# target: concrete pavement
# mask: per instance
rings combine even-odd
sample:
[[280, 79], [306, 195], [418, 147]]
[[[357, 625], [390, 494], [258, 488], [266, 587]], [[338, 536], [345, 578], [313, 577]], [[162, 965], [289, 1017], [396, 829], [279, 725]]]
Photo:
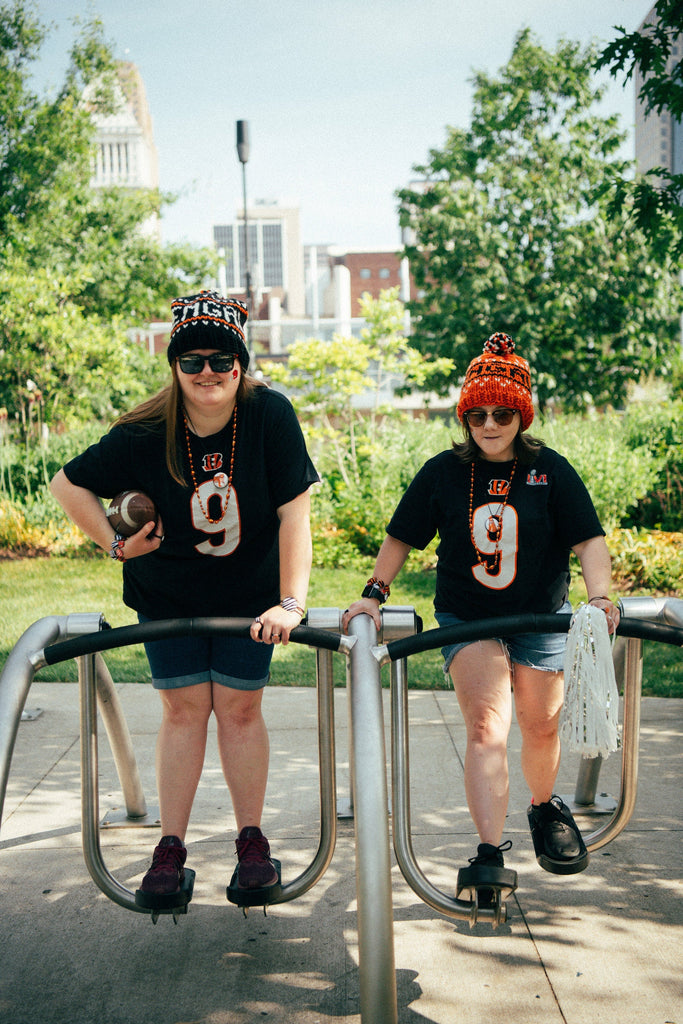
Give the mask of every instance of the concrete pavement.
[[[213, 729], [188, 838], [188, 864], [198, 872], [193, 903], [177, 927], [165, 916], [154, 927], [146, 915], [131, 913], [107, 900], [89, 878], [80, 849], [79, 695], [75, 684], [36, 682], [31, 688], [26, 709], [43, 709], [34, 720], [21, 722], [13, 759], [0, 838], [1, 953], [0, 958], [0, 1024], [247, 1024], [266, 1020], [282, 1024], [360, 1024], [353, 822], [339, 822], [335, 858], [320, 883], [298, 900], [271, 908], [267, 917], [253, 910], [247, 919], [224, 896], [234, 864], [234, 822], [217, 755]], [[515, 725], [510, 738], [511, 798], [506, 837], [514, 841], [505, 863], [519, 872], [519, 889], [508, 902], [508, 922], [498, 928], [449, 920], [422, 903], [393, 867], [394, 937], [400, 1024], [683, 1024], [683, 886], [681, 882], [683, 701], [647, 698], [642, 701], [639, 792], [635, 812], [624, 834], [594, 854], [586, 873], [568, 878], [546, 874], [535, 862], [526, 821], [527, 792], [519, 769], [519, 735]], [[413, 845], [423, 871], [437, 887], [453, 893], [457, 871], [477, 849], [463, 791], [464, 732], [453, 693], [414, 691], [409, 694]], [[318, 842], [317, 724], [314, 689], [269, 689], [264, 710], [271, 735], [271, 771], [263, 827], [288, 881], [309, 865]], [[154, 742], [160, 716], [158, 697], [148, 685], [117, 685], [131, 734], [148, 803], [155, 803]], [[136, 888], [158, 837], [156, 828], [103, 829], [101, 839], [106, 865], [125, 886]], [[349, 794], [346, 692], [335, 690], [338, 789], [341, 798]], [[119, 784], [104, 730], [100, 737], [100, 812], [122, 804]], [[618, 795], [620, 756], [612, 755], [602, 767], [599, 790]], [[557, 791], [572, 796], [579, 759], [564, 758]], [[385, 720], [388, 740], [389, 696], [385, 691]], [[593, 819], [582, 821], [586, 832], [598, 827]]]

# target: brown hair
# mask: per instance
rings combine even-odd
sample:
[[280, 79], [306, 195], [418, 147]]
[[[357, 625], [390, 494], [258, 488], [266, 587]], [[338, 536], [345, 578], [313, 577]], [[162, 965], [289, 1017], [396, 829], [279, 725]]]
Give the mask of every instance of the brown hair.
[[[514, 439], [514, 448], [515, 456], [522, 465], [530, 465], [535, 461], [545, 444], [542, 440], [525, 434], [520, 423], [520, 428]], [[481, 449], [474, 440], [465, 417], [462, 425], [464, 438], [462, 442], [452, 442], [452, 448], [460, 461], [468, 463], [482, 457]]]
[[[177, 429], [182, 407], [182, 395], [177, 378], [177, 371], [172, 367], [172, 382], [156, 394], [117, 419], [114, 425], [129, 424], [140, 424], [151, 429], [165, 422], [166, 462], [168, 470], [173, 479], [183, 486], [189, 486], [183, 475], [177, 440]], [[236, 399], [238, 403], [247, 401], [258, 387], [267, 386], [243, 371], [239, 382]]]

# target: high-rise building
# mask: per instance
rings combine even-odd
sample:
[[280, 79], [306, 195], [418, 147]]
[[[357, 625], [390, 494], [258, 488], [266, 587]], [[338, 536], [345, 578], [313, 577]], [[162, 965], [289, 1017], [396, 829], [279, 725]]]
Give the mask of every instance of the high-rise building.
[[[644, 103], [638, 98], [645, 79], [640, 69], [636, 64], [635, 83], [635, 153], [638, 170], [642, 173], [656, 167], [661, 167], [673, 174], [683, 173], [683, 124], [668, 111], [657, 114], [653, 112], [646, 114]], [[671, 71], [674, 65], [679, 62], [683, 53], [683, 36], [679, 36], [674, 42], [667, 64], [667, 72]], [[639, 28], [639, 32], [647, 33], [648, 27], [658, 23], [654, 6], [647, 15]]]
[[[305, 312], [305, 298], [303, 252], [301, 244], [298, 208], [281, 207], [277, 202], [258, 201], [247, 210], [248, 238], [248, 250], [254, 318], [268, 318], [268, 304], [277, 301], [288, 317], [302, 317]], [[247, 247], [245, 243], [245, 227], [243, 211], [237, 211], [235, 223], [213, 226], [214, 243], [221, 259], [218, 285], [228, 294], [245, 296]]]

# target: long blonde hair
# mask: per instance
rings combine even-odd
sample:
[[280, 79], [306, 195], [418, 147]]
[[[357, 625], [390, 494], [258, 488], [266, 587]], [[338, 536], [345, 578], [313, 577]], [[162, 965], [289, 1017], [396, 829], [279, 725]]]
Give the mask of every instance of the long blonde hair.
[[[177, 377], [175, 365], [171, 368], [172, 382], [156, 394], [117, 419], [114, 425], [131, 424], [140, 424], [152, 429], [165, 422], [165, 452], [167, 469], [174, 480], [183, 486], [189, 486], [183, 475], [181, 458], [177, 441], [177, 429], [182, 409], [182, 394]], [[237, 403], [247, 401], [258, 387], [266, 386], [264, 383], [250, 376], [243, 370], [238, 387], [236, 399]]]

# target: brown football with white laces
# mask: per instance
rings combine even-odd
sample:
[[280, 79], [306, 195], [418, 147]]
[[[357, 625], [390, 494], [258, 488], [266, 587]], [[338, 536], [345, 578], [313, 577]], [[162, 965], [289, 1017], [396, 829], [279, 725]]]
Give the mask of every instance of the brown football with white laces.
[[158, 517], [158, 512], [154, 503], [149, 496], [138, 490], [126, 490], [116, 495], [105, 512], [115, 532], [125, 537], [133, 536], [146, 524], [152, 521], [156, 524]]

